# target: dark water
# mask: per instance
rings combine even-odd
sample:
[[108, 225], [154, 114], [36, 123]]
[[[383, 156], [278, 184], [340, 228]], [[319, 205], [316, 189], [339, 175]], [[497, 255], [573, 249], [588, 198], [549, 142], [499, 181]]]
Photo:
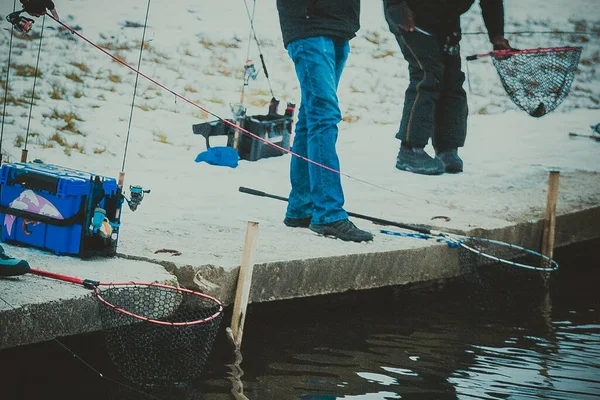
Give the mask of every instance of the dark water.
[[[562, 267], [548, 279], [536, 272], [495, 268], [480, 270], [464, 279], [428, 287], [393, 288], [320, 298], [308, 301], [288, 301], [252, 306], [246, 320], [241, 363], [235, 368], [232, 351], [222, 330], [201, 379], [178, 398], [197, 399], [297, 399], [306, 400], [363, 399], [600, 399], [600, 251], [600, 240], [557, 250], [556, 258]], [[0, 399], [149, 399], [112, 382], [118, 375], [106, 354], [102, 333], [60, 339], [65, 345], [107, 377], [102, 378], [54, 341], [0, 352]], [[152, 392], [158, 398], [172, 398], [171, 394]], [[223, 319], [222, 328], [230, 322], [229, 314]]]

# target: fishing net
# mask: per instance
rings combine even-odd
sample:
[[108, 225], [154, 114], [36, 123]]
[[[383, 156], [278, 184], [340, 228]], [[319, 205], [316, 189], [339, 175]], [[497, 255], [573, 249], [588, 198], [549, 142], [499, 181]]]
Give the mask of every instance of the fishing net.
[[556, 261], [538, 252], [516, 245], [491, 239], [474, 237], [460, 236], [456, 236], [458, 240], [453, 243], [458, 243], [459, 257], [460, 264], [469, 268], [494, 265], [494, 266], [517, 267], [534, 271], [551, 272], [557, 270], [559, 267]]
[[199, 376], [207, 360], [218, 331], [223, 312], [222, 305], [216, 300], [200, 293], [180, 288], [157, 284], [120, 284], [96, 291], [96, 297], [104, 306], [100, 307], [100, 314], [109, 355], [119, 372], [132, 382], [143, 387], [176, 387], [184, 385]]
[[579, 62], [582, 47], [562, 47], [560, 48], [545, 48], [522, 50], [504, 50], [490, 52], [491, 56], [501, 81], [509, 97], [514, 103], [533, 117], [540, 117], [550, 112], [563, 102], [569, 91]]

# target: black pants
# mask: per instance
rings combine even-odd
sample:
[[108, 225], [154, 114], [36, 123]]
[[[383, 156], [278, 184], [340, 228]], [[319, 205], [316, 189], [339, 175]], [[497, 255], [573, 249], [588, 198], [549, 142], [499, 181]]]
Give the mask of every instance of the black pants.
[[457, 40], [454, 48], [455, 52], [450, 55], [444, 48], [446, 38], [439, 38], [435, 36], [429, 36], [419, 32], [399, 32], [395, 35], [405, 59], [409, 65], [410, 82], [405, 94], [405, 99], [400, 127], [396, 137], [404, 143], [414, 147], [425, 147], [431, 137], [434, 148], [441, 150], [455, 149], [463, 146], [465, 142], [468, 110], [466, 94], [463, 88], [465, 76], [461, 69], [461, 60]]

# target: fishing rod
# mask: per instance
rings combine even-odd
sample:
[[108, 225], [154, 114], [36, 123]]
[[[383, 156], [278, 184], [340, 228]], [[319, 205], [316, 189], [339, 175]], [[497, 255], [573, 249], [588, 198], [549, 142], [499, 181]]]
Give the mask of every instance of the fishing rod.
[[[511, 34], [515, 35], [526, 34], [574, 34], [595, 35], [600, 35], [600, 32], [590, 32], [568, 31], [509, 31], [504, 33], [506, 35]], [[483, 34], [487, 35], [487, 32], [463, 32], [462, 35], [479, 35]]]
[[594, 135], [590, 135], [580, 134], [572, 132], [568, 132], [570, 133], [568, 135], [571, 137], [584, 137], [592, 139], [598, 142], [600, 142], [600, 136]]
[[[405, 193], [399, 192], [389, 187], [382, 186], [366, 180], [355, 177], [323, 164], [317, 162], [283, 147], [264, 138], [240, 126], [238, 126], [233, 122], [224, 118], [169, 88], [155, 79], [138, 70], [123, 60], [115, 56], [60, 20], [56, 19], [51, 15], [46, 14], [51, 18], [80, 39], [91, 45], [120, 64], [143, 77], [157, 86], [167, 91], [176, 97], [214, 117], [224, 124], [229, 126], [257, 140], [282, 152], [298, 158], [316, 166], [358, 182], [408, 198], [412, 198], [428, 204], [436, 204], [447, 209], [449, 207], [431, 200], [409, 195]], [[455, 209], [455, 206], [450, 207]]]
[[[137, 67], [131, 106], [128, 124], [128, 128], [126, 138], [124, 150], [122, 166], [118, 180], [118, 187], [122, 190], [124, 184], [125, 172], [125, 166], [130, 136], [137, 90], [143, 51], [150, 7], [150, 0], [148, 0], [140, 49]], [[136, 210], [138, 206], [142, 201], [145, 193], [150, 193], [150, 189], [144, 189], [140, 186], [136, 185], [130, 185], [130, 198], [123, 196], [123, 197], [127, 202], [129, 207], [132, 211]], [[116, 210], [116, 218], [118, 219], [120, 212], [120, 208]]]
[[277, 113], [277, 109], [279, 102], [275, 97], [272, 87], [269, 75], [260, 45], [254, 26], [254, 22], [256, 7], [256, 0], [253, 1], [252, 13], [248, 6], [247, 0], [243, 0], [250, 25], [250, 31], [248, 39], [248, 47], [246, 57], [246, 62], [244, 66], [244, 74], [243, 83], [241, 91], [240, 103], [236, 104], [230, 105], [236, 124], [236, 128], [234, 132], [233, 145], [234, 150], [238, 148], [240, 132], [239, 128], [246, 115], [246, 109], [244, 106], [244, 95], [245, 89], [251, 79], [255, 81], [259, 73], [256, 69], [250, 57], [250, 50], [252, 39], [255, 41], [259, 54], [263, 70], [268, 83], [271, 95], [271, 99], [269, 107], [269, 113]]
[[[559, 266], [554, 260], [545, 255], [529, 249], [502, 241], [479, 237], [475, 237], [434, 230], [422, 225], [416, 225], [374, 217], [348, 211], [349, 216], [369, 221], [375, 224], [391, 226], [415, 232], [409, 233], [386, 230], [379, 230], [382, 233], [394, 236], [408, 237], [445, 243], [451, 248], [460, 248], [469, 252], [469, 257], [463, 257], [465, 263], [479, 263], [483, 265], [497, 263], [532, 270], [549, 272], [557, 270]], [[288, 202], [288, 198], [245, 187], [239, 187], [239, 192], [260, 197], [265, 197]]]
[[12, 44], [13, 36], [14, 29], [24, 29], [24, 25], [17, 24], [16, 26], [12, 19], [8, 18], [16, 13], [16, 0], [13, 0], [13, 13], [7, 16], [7, 20], [11, 23], [11, 27], [9, 43], [8, 62], [7, 67], [4, 99], [2, 117], [2, 122], [0, 130], [0, 165], [1, 167], [3, 157], [2, 148], [4, 129], [6, 114], [6, 109], [8, 97], [9, 85], [10, 68], [11, 64]]
[[27, 162], [27, 158], [28, 152], [27, 147], [30, 128], [31, 121], [32, 117], [32, 111], [33, 105], [35, 98], [35, 91], [37, 79], [39, 68], [39, 63], [41, 52], [42, 42], [45, 23], [45, 15], [42, 19], [42, 25], [40, 34], [40, 38], [37, 57], [35, 70], [34, 75], [32, 93], [30, 104], [29, 114], [25, 140], [24, 145], [21, 156], [21, 162], [23, 163]]
[[[5, 118], [6, 114], [6, 108], [8, 97], [10, 69], [11, 62], [13, 30], [15, 29], [23, 33], [29, 32], [35, 20], [19, 15], [24, 12], [24, 10], [16, 11], [16, 0], [13, 3], [13, 12], [8, 15], [5, 19], [12, 25], [9, 46], [8, 63], [7, 72], [6, 87], [4, 99], [2, 126], [0, 136], [0, 165], [2, 160], [2, 148]], [[27, 162], [27, 156], [28, 152], [27, 148], [32, 116], [32, 110], [35, 98], [35, 91], [38, 73], [45, 22], [45, 18], [43, 18], [37, 57], [33, 78], [33, 85], [29, 111], [28, 121], [24, 145], [21, 154], [21, 162]]]
[[268, 83], [271, 95], [274, 99], [274, 94], [266, 65], [260, 44], [255, 31], [254, 24], [254, 15], [256, 4], [256, 0], [253, 0], [254, 4], [253, 7], [252, 16], [250, 15], [250, 11], [246, 0], [244, 0], [246, 10], [249, 20], [250, 24], [251, 34], [255, 41], [261, 62], [264, 73]]

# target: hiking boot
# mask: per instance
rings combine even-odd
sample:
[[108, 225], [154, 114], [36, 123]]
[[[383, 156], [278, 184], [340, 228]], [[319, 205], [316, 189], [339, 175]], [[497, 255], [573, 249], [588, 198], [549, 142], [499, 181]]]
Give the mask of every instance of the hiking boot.
[[443, 162], [437, 158], [433, 158], [427, 154], [423, 148], [415, 147], [411, 148], [402, 146], [397, 156], [396, 169], [403, 170], [418, 174], [431, 175], [438, 175], [443, 174], [445, 170], [445, 166]]
[[352, 241], [356, 242], [369, 241], [373, 240], [374, 235], [369, 232], [357, 228], [349, 219], [345, 219], [325, 224], [310, 224], [309, 229], [316, 233], [326, 236], [331, 236], [346, 241]]
[[463, 171], [463, 160], [458, 156], [456, 148], [451, 150], [436, 152], [436, 158], [442, 161], [445, 167], [445, 172], [452, 173], [458, 173]]
[[311, 221], [311, 217], [299, 218], [292, 218], [286, 217], [283, 221], [285, 225], [289, 227], [300, 228], [308, 228], [310, 224]]
[[16, 259], [12, 257], [7, 255], [1, 245], [0, 247], [0, 276], [16, 276], [25, 274], [30, 271], [30, 267], [27, 261], [20, 259]]

